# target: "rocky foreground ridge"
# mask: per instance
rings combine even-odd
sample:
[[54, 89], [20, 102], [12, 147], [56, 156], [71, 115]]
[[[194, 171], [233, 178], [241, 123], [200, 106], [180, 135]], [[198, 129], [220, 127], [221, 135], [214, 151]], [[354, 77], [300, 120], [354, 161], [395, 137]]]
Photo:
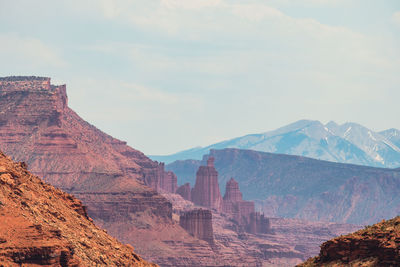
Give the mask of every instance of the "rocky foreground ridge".
[[46, 183], [26, 170], [26, 163], [15, 163], [0, 151], [0, 266], [36, 266], [40, 265], [55, 266], [156, 266], [145, 261], [133, 251], [131, 246], [122, 244], [110, 236], [103, 230], [95, 226], [93, 222], [86, 213], [86, 209], [78, 199]]
[[383, 221], [374, 225], [365, 228], [354, 233], [338, 237], [328, 241], [322, 244], [319, 256], [310, 259], [297, 267], [330, 266], [363, 266], [367, 267], [384, 266], [400, 266], [400, 217], [395, 218], [387, 221]]

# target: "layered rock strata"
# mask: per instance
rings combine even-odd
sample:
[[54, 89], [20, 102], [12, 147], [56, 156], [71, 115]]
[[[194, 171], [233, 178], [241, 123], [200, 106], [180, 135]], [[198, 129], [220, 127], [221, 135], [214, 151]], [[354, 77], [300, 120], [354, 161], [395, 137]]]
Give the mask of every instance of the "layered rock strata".
[[[68, 101], [65, 85], [56, 86], [51, 84], [50, 78], [42, 77], [34, 77], [17, 76], [0, 78], [0, 147], [18, 161], [26, 161], [31, 171], [43, 177], [54, 185], [69, 191], [98, 191], [109, 186], [104, 185], [105, 180], [117, 180], [117, 183], [123, 183], [120, 178], [137, 180], [156, 190], [164, 190], [168, 192], [174, 192], [177, 188], [175, 175], [171, 172], [165, 172], [163, 163], [153, 162], [142, 153], [127, 146], [125, 142], [116, 139], [102, 132], [82, 119], [68, 107]], [[137, 188], [138, 184], [132, 187]]]
[[222, 198], [220, 192], [218, 181], [218, 173], [214, 166], [214, 158], [210, 157], [207, 162], [207, 166], [200, 166], [196, 174], [196, 182], [194, 187], [191, 193], [192, 201], [197, 205], [198, 205], [214, 209], [218, 211], [222, 211]]
[[212, 223], [212, 214], [210, 210], [200, 209], [196, 209], [183, 213], [180, 217], [180, 225], [189, 233], [193, 236], [205, 241], [212, 245], [214, 243]]
[[98, 228], [88, 216], [85, 208], [79, 200], [46, 183], [26, 170], [26, 163], [14, 163], [0, 151], [0, 266], [36, 266], [40, 265], [53, 266], [156, 266], [145, 261], [133, 251], [131, 246], [124, 245], [108, 235], [105, 231]]

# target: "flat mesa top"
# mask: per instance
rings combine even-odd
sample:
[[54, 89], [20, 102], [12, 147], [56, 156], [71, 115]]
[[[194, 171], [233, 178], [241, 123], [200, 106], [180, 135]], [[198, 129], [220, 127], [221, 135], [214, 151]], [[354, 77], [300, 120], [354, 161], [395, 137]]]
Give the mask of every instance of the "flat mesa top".
[[40, 81], [46, 81], [51, 79], [48, 77], [30, 76], [8, 76], [6, 77], [0, 77], [0, 81], [29, 81], [33, 80]]

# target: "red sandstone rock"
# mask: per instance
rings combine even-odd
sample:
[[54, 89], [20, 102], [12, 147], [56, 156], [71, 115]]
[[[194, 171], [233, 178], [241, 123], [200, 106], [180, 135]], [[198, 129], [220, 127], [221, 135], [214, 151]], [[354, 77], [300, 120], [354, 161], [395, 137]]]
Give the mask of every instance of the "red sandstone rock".
[[212, 245], [214, 244], [213, 232], [212, 223], [212, 214], [210, 210], [199, 209], [195, 209], [184, 213], [180, 216], [180, 225], [193, 236], [205, 241]]
[[218, 211], [222, 211], [222, 198], [220, 192], [218, 181], [218, 173], [214, 166], [214, 158], [210, 157], [207, 162], [207, 166], [200, 166], [196, 174], [196, 182], [194, 187], [191, 193], [192, 200], [195, 204], [210, 208], [216, 209]]
[[[152, 161], [139, 151], [128, 147], [126, 143], [109, 136], [83, 120], [73, 111], [69, 108], [65, 85], [57, 86], [51, 85], [50, 78], [36, 77], [8, 77], [0, 79], [0, 148], [18, 161], [26, 161], [31, 171], [44, 177], [47, 182], [69, 191], [98, 191], [108, 187], [104, 185], [104, 181], [122, 177], [148, 183], [146, 184], [156, 190], [161, 189], [171, 192], [177, 188], [175, 177], [172, 173], [165, 173], [164, 165]], [[131, 188], [137, 191], [140, 186], [138, 183]], [[148, 191], [143, 187], [141, 191]]]
[[192, 201], [191, 200], [191, 190], [190, 185], [189, 183], [185, 183], [185, 184], [179, 187], [176, 191], [176, 193], [180, 195], [186, 200]]
[[94, 225], [81, 202], [72, 196], [43, 182], [37, 177], [32, 175], [25, 169], [26, 164], [14, 163], [0, 151], [0, 266], [36, 266], [40, 265], [53, 266], [156, 266], [143, 260], [129, 247], [119, 242]]

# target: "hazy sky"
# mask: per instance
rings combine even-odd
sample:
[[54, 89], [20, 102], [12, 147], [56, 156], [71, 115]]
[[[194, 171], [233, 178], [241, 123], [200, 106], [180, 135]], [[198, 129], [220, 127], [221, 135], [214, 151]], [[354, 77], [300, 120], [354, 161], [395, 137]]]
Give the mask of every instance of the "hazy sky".
[[167, 154], [195, 146], [209, 144], [229, 138], [271, 130], [300, 119], [313, 119], [325, 122], [333, 120], [339, 123], [353, 121], [378, 131], [388, 128], [400, 128], [400, 0], [170, 0], [42, 1], [0, 0], [0, 76], [19, 75], [51, 76], [54, 84], [66, 83], [70, 106], [85, 119], [99, 128], [147, 154]]

